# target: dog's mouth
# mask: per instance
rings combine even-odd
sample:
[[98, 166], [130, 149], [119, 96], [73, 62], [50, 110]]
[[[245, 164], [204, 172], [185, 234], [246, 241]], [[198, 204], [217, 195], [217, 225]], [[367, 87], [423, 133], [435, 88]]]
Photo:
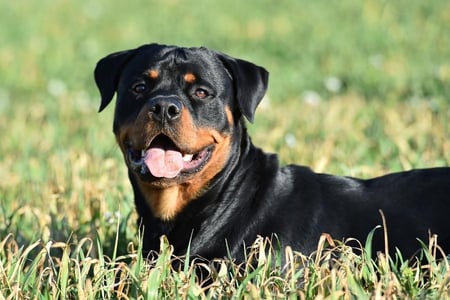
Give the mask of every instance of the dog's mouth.
[[127, 159], [132, 170], [144, 176], [150, 175], [156, 178], [175, 178], [179, 176], [192, 174], [200, 171], [210, 158], [213, 149], [212, 145], [204, 148], [197, 152], [193, 153], [187, 153], [180, 150], [172, 140], [168, 137], [166, 135], [160, 134], [153, 139], [149, 146], [145, 149], [133, 149], [132, 147], [128, 147], [127, 152]]

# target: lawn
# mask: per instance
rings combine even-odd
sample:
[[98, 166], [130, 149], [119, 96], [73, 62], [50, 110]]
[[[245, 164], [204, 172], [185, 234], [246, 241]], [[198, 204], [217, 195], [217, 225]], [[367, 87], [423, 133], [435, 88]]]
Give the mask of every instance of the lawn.
[[[187, 261], [182, 270], [172, 270], [170, 241], [164, 244], [156, 261], [144, 261], [140, 255], [140, 242], [131, 190], [122, 158], [111, 131], [113, 112], [112, 106], [97, 114], [100, 99], [92, 75], [96, 62], [108, 53], [152, 42], [191, 46], [206, 46], [262, 65], [270, 71], [270, 88], [249, 129], [255, 144], [270, 152], [278, 152], [282, 162], [308, 165], [316, 171], [364, 178], [407, 169], [450, 165], [450, 4], [447, 0], [285, 1], [160, 1], [16, 0], [2, 3], [0, 14], [0, 243], [0, 299], [135, 298], [147, 299], [172, 298], [301, 298], [373, 298], [450, 298], [450, 268], [447, 261], [435, 261], [436, 240], [424, 241], [424, 261], [420, 264], [403, 257], [387, 257], [380, 253], [376, 261], [370, 260], [370, 239], [361, 241], [364, 255], [359, 255], [351, 248], [324, 235], [318, 243], [318, 255], [309, 257], [289, 249], [280, 249], [263, 239], [257, 240], [249, 253], [249, 260], [257, 258], [257, 265], [238, 266], [227, 260], [206, 264]], [[212, 279], [207, 290], [193, 271], [196, 267], [211, 271]], [[334, 244], [340, 256], [333, 256], [325, 249], [324, 244]]]

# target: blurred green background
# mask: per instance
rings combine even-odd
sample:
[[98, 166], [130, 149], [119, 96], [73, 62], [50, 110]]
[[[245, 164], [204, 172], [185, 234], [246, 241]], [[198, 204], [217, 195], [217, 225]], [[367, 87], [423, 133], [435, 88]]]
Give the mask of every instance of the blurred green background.
[[191, 46], [202, 45], [253, 61], [268, 68], [271, 73], [270, 95], [280, 101], [299, 97], [306, 91], [315, 91], [325, 98], [335, 91], [326, 87], [326, 79], [337, 78], [342, 84], [338, 92], [355, 91], [367, 97], [406, 99], [413, 97], [435, 97], [450, 93], [450, 3], [444, 0], [422, 1], [418, 0], [314, 1], [187, 1], [64, 1], [31, 1], [17, 0], [2, 3], [0, 30], [0, 63], [3, 94], [27, 91], [44, 92], [52, 82], [62, 83], [67, 90], [85, 92], [93, 95], [94, 89], [90, 75], [94, 64], [102, 56], [113, 51], [131, 48], [144, 43], [155, 42]]
[[111, 131], [113, 107], [98, 115], [99, 97], [92, 75], [96, 62], [109, 53], [153, 42], [190, 46], [206, 46], [261, 65], [270, 70], [270, 85], [267, 97], [259, 108], [255, 124], [250, 127], [255, 143], [270, 151], [280, 152], [281, 161], [311, 165], [315, 170], [346, 175], [369, 176], [416, 167], [442, 166], [450, 163], [450, 26], [450, 2], [446, 0], [388, 0], [246, 1], [186, 1], [176, 0], [160, 1], [16, 0], [1, 2], [0, 18], [0, 238], [11, 232], [20, 240], [73, 239], [97, 231], [104, 235], [113, 230], [115, 217], [133, 212], [132, 195], [120, 154]]

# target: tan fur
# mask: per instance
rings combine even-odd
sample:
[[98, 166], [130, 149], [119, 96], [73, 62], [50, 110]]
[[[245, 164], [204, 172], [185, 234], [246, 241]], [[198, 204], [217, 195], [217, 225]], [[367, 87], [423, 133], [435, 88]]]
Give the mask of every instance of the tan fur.
[[188, 83], [192, 83], [191, 84], [195, 82], [196, 80], [196, 76], [194, 74], [190, 73], [186, 73], [184, 76], [184, 80]]
[[224, 166], [229, 156], [230, 145], [230, 137], [223, 137], [215, 131], [210, 132], [219, 142], [216, 146], [207, 165], [198, 173], [194, 174], [193, 177], [179, 184], [175, 183], [172, 184], [168, 183], [161, 186], [156, 186], [137, 180], [145, 198], [147, 203], [155, 216], [167, 221], [173, 219], [189, 203], [198, 197], [204, 190], [207, 186], [209, 182]]
[[[231, 133], [223, 134], [212, 128], [207, 128], [197, 127], [193, 121], [192, 117], [186, 109], [183, 109], [181, 113], [181, 119], [178, 125], [167, 132], [161, 132], [149, 120], [145, 111], [141, 112], [134, 123], [127, 125], [123, 125], [117, 134], [116, 138], [123, 152], [126, 153], [126, 148], [124, 144], [126, 140], [130, 141], [137, 149], [146, 147], [145, 142], [150, 138], [160, 133], [165, 134], [175, 142], [183, 151], [194, 154], [210, 146], [215, 146], [209, 160], [202, 170], [185, 178], [180, 182], [176, 179], [163, 179], [151, 183], [143, 182], [136, 176], [137, 181], [147, 203], [155, 216], [164, 220], [171, 220], [186, 207], [187, 204], [197, 198], [205, 189], [210, 181], [224, 166], [227, 161], [230, 154], [231, 144]], [[226, 108], [226, 116], [229, 123], [233, 125], [233, 118], [230, 109]]]
[[229, 107], [227, 105], [225, 108], [225, 111], [228, 123], [231, 125], [235, 124], [234, 123], [234, 120], [233, 115]]
[[159, 75], [159, 72], [156, 70], [149, 70], [147, 74], [148, 74], [148, 76], [152, 79], [157, 79]]
[[147, 203], [150, 207], [155, 216], [164, 220], [169, 220], [173, 218], [177, 213], [180, 210], [184, 207], [183, 200], [180, 194], [180, 186], [176, 185], [165, 188], [149, 188], [142, 183], [143, 182], [138, 181], [141, 188], [145, 193], [145, 199]]

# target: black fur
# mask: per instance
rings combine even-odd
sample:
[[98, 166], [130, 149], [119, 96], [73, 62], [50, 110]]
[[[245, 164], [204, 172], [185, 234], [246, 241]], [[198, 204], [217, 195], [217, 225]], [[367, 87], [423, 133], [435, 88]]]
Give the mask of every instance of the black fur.
[[[174, 246], [176, 254], [184, 254], [190, 241], [191, 254], [211, 258], [227, 256], [226, 243], [233, 258], [243, 259], [243, 245], [250, 245], [258, 235], [269, 236], [276, 234], [283, 246], [289, 245], [294, 249], [308, 254], [315, 249], [321, 233], [329, 233], [335, 239], [354, 238], [364, 241], [371, 230], [382, 223], [380, 209], [386, 218], [390, 250], [397, 246], [405, 256], [412, 255], [421, 247], [417, 239], [427, 242], [430, 233], [438, 233], [438, 242], [446, 252], [450, 251], [450, 168], [446, 167], [402, 172], [367, 180], [314, 173], [307, 167], [292, 165], [281, 167], [276, 155], [265, 153], [253, 145], [247, 133], [242, 115], [252, 122], [257, 107], [267, 88], [268, 74], [264, 69], [251, 63], [203, 48], [183, 48], [152, 44], [132, 50], [115, 53], [100, 60], [95, 71], [95, 78], [102, 97], [100, 111], [106, 107], [117, 91], [117, 100], [114, 124], [116, 135], [124, 124], [132, 124], [147, 102], [137, 100], [128, 92], [132, 81], [148, 68], [155, 68], [163, 72], [161, 80], [146, 95], [144, 100], [167, 94], [173, 95], [188, 110], [194, 121], [200, 127], [210, 128], [231, 136], [231, 146], [226, 163], [210, 181], [206, 182], [200, 194], [193, 199], [171, 220], [163, 220], [154, 216], [138, 183], [139, 180], [157, 182], [157, 178], [144, 177], [129, 168], [130, 180], [133, 187], [140, 224], [144, 226], [144, 247], [147, 252], [159, 249], [159, 237], [165, 234]], [[201, 84], [213, 90], [211, 99], [206, 102], [191, 100], [189, 89], [177, 79], [186, 69], [201, 78]], [[379, 229], [375, 235], [374, 250], [384, 250], [383, 232]], [[233, 114], [233, 123], [226, 117], [225, 108], [230, 108]]]

